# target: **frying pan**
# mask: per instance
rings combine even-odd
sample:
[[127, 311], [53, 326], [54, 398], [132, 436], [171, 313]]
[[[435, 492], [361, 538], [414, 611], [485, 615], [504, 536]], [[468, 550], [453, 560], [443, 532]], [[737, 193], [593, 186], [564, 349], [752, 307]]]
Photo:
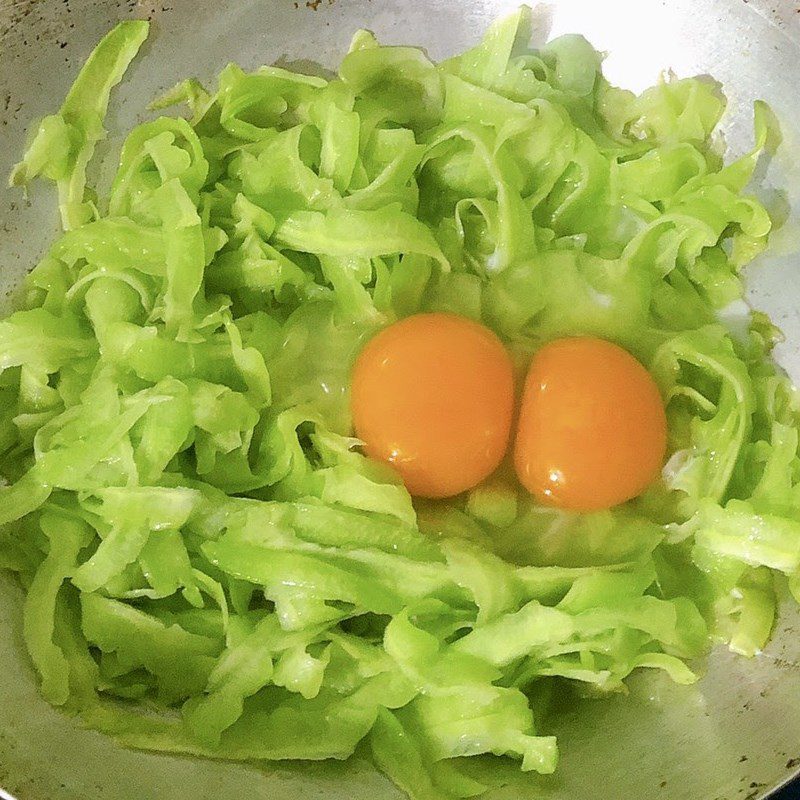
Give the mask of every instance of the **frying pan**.
[[[146, 17], [154, 21], [152, 37], [114, 101], [101, 157], [114, 153], [123, 132], [145, 117], [145, 102], [186, 75], [209, 79], [231, 59], [248, 68], [271, 62], [311, 70], [335, 67], [355, 28], [368, 27], [387, 43], [422, 44], [436, 60], [462, 50], [476, 41], [491, 20], [515, 6], [515, 0], [122, 0], [0, 0], [0, 175], [6, 175], [22, 150], [27, 123], [55, 110], [94, 44], [119, 18]], [[786, 601], [773, 640], [764, 653], [748, 661], [717, 648], [710, 656], [704, 678], [694, 687], [678, 687], [656, 674], [634, 675], [628, 695], [585, 703], [552, 719], [550, 729], [559, 736], [563, 757], [556, 776], [532, 779], [496, 792], [490, 800], [541, 798], [553, 800], [590, 796], [605, 800], [756, 800], [791, 778], [800, 766], [800, 612]], [[768, 206], [788, 219], [773, 237], [771, 252], [748, 269], [750, 303], [768, 312], [787, 334], [776, 356], [800, 383], [800, 182], [795, 133], [800, 126], [800, 4], [788, 0], [560, 0], [534, 9], [538, 38], [578, 31], [607, 54], [606, 71], [611, 80], [637, 91], [654, 82], [665, 67], [681, 76], [708, 74], [721, 81], [730, 103], [722, 126], [731, 153], [745, 152], [751, 142], [752, 100], [768, 100], [784, 125], [784, 149], [759, 175], [759, 190]], [[38, 696], [34, 674], [23, 650], [21, 630], [21, 592], [9, 575], [0, 574], [0, 785], [20, 800], [237, 800], [241, 798], [357, 800], [399, 800], [400, 794], [362, 759], [343, 764], [258, 766], [196, 760], [126, 751], [98, 733], [81, 730]], [[16, 191], [0, 187], [0, 296], [8, 306], [24, 274], [33, 266], [57, 231], [53, 194], [36, 186], [27, 201]]]

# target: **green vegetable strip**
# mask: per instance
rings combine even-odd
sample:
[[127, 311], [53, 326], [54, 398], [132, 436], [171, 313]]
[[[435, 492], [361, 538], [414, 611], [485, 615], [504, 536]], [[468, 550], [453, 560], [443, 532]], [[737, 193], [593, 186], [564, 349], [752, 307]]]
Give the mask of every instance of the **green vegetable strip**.
[[47, 555], [38, 569], [29, 587], [24, 610], [24, 638], [32, 659], [41, 677], [42, 683], [41, 690], [46, 699], [56, 705], [63, 705], [69, 699], [69, 665], [64, 653], [53, 640], [57, 601], [62, 585], [70, 576], [75, 568], [79, 552], [91, 539], [91, 532], [88, 526], [70, 518], [51, 513], [42, 516], [40, 526], [49, 542], [49, 549]]
[[91, 218], [91, 211], [85, 200], [86, 168], [93, 154], [96, 143], [104, 136], [103, 123], [112, 90], [120, 81], [148, 34], [148, 23], [141, 21], [122, 22], [103, 39], [90, 56], [68, 94], [58, 115], [47, 117], [42, 121], [36, 136], [27, 150], [24, 160], [15, 170], [11, 179], [12, 184], [21, 185], [37, 175], [42, 174], [57, 182], [63, 227], [67, 230], [78, 227]]

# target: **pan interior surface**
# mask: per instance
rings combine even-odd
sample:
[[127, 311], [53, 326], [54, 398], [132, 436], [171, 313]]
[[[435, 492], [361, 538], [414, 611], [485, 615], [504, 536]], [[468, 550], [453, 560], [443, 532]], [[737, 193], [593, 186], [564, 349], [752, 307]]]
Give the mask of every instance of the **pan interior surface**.
[[[479, 0], [455, 5], [447, 0], [300, 0], [245, 0], [145, 2], [0, 0], [0, 174], [6, 176], [23, 148], [27, 122], [55, 110], [94, 43], [120, 18], [150, 17], [155, 27], [141, 58], [116, 94], [100, 159], [116, 151], [123, 133], [146, 116], [145, 105], [155, 95], [189, 74], [208, 81], [231, 59], [248, 68], [272, 62], [304, 71], [335, 67], [356, 28], [369, 27], [384, 42], [422, 44], [435, 60], [462, 50], [478, 39], [492, 19], [517, 5], [509, 0]], [[695, 686], [680, 688], [659, 675], [639, 674], [630, 681], [630, 695], [583, 703], [550, 722], [561, 743], [562, 763], [555, 777], [525, 779], [491, 795], [492, 800], [534, 798], [565, 800], [591, 792], [604, 800], [667, 798], [674, 800], [754, 800], [791, 777], [800, 765], [800, 714], [794, 713], [800, 692], [800, 612], [787, 601], [768, 650], [748, 661], [718, 649], [710, 657], [705, 677]], [[665, 67], [682, 76], [709, 74], [721, 82], [729, 101], [723, 127], [731, 153], [746, 152], [752, 140], [752, 101], [762, 98], [772, 105], [784, 128], [784, 148], [763, 172], [759, 190], [769, 209], [780, 209], [787, 220], [774, 235], [771, 250], [748, 270], [751, 302], [768, 313], [787, 335], [776, 356], [800, 383], [800, 205], [796, 131], [800, 131], [800, 93], [796, 90], [800, 55], [800, 9], [784, 0], [637, 0], [553, 0], [534, 9], [538, 39], [569, 32], [584, 34], [599, 50], [607, 51], [606, 73], [613, 82], [638, 91], [653, 83]], [[8, 575], [0, 573], [0, 786], [20, 800], [117, 800], [164, 797], [174, 800], [232, 800], [238, 797], [396, 799], [401, 795], [358, 756], [346, 764], [244, 766], [127, 751], [98, 733], [82, 730], [40, 698], [21, 637], [22, 591]], [[2, 183], [0, 190], [0, 286], [8, 306], [22, 278], [44, 251], [58, 229], [54, 200], [47, 188], [34, 187], [28, 200]]]

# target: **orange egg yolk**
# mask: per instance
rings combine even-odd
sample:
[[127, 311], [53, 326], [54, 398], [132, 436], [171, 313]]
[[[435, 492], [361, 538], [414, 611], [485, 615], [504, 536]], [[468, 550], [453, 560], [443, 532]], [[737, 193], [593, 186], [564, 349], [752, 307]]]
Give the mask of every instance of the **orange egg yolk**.
[[355, 365], [351, 385], [351, 404], [355, 431], [370, 457], [390, 463], [400, 474], [410, 492], [416, 496], [432, 498], [450, 497], [475, 486], [495, 470], [506, 452], [513, 410], [513, 378], [511, 360], [499, 339], [486, 326], [450, 313], [426, 313], [410, 316], [380, 331], [362, 350]]
[[637, 496], [658, 476], [664, 458], [666, 445], [666, 417], [658, 388], [648, 371], [628, 352], [609, 342], [597, 338], [577, 337], [553, 341], [537, 352], [529, 368], [520, 409], [514, 456], [516, 469], [520, 482], [541, 502], [570, 510], [587, 511], [608, 508]]

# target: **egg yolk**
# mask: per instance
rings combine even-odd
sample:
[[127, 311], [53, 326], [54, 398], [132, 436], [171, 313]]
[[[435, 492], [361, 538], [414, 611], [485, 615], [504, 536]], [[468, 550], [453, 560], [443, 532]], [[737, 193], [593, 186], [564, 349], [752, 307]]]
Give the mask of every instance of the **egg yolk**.
[[351, 400], [354, 428], [370, 457], [390, 463], [400, 474], [412, 495], [431, 498], [451, 497], [474, 486], [492, 473], [505, 455], [511, 424], [513, 401], [512, 363], [500, 340], [486, 326], [450, 313], [426, 313], [410, 316], [382, 330], [364, 347], [355, 364], [351, 387]]
[[529, 368], [520, 409], [514, 456], [519, 481], [541, 502], [576, 511], [587, 511], [608, 508], [637, 496], [657, 477], [664, 459], [666, 444], [666, 417], [658, 388], [648, 371], [628, 352], [609, 342], [597, 338], [577, 337], [553, 341], [537, 352]]

